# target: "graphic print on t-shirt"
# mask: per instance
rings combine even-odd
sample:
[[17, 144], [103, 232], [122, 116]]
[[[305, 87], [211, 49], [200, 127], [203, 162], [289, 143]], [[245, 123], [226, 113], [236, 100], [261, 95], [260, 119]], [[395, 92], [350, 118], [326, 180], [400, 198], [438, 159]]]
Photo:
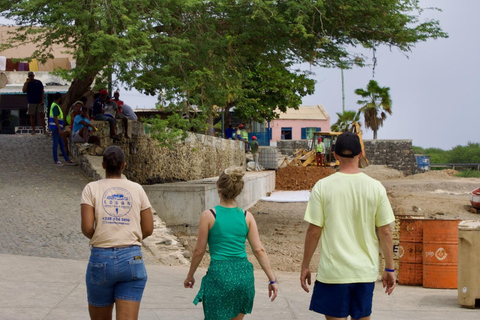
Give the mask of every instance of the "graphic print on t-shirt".
[[104, 222], [109, 223], [114, 223], [129, 224], [130, 221], [131, 220], [125, 217], [130, 211], [132, 207], [131, 199], [132, 200], [131, 195], [128, 190], [123, 188], [115, 187], [107, 189], [103, 195], [102, 202], [103, 207], [105, 211], [110, 217], [104, 217]]

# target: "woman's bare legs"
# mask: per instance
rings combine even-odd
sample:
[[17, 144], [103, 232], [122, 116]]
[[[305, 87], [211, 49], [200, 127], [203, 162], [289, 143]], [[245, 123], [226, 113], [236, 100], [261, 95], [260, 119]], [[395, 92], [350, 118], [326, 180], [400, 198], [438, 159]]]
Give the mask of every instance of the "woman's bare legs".
[[[140, 306], [140, 302], [121, 300], [116, 299], [115, 303], [116, 307], [116, 320], [137, 320]], [[113, 305], [105, 307], [96, 307], [89, 304], [89, 312], [91, 320], [112, 320]], [[242, 320], [243, 318], [237, 318]]]
[[112, 320], [113, 304], [109, 306], [105, 307], [96, 307], [89, 304], [89, 309], [90, 319], [93, 320]]
[[116, 320], [137, 320], [140, 306], [140, 302], [131, 301], [125, 300], [121, 300], [117, 299], [116, 301], [115, 299], [116, 307]]

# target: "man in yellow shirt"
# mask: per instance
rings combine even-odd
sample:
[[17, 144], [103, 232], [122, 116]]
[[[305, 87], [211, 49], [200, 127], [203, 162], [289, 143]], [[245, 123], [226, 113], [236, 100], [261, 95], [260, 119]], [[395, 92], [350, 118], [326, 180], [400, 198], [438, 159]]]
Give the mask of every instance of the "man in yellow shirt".
[[[392, 238], [390, 225], [394, 220], [394, 215], [385, 190], [381, 183], [360, 172], [358, 168], [358, 161], [361, 156], [361, 146], [358, 136], [348, 131], [339, 136], [335, 148], [335, 156], [340, 162], [339, 172], [318, 181], [312, 190], [304, 218], [309, 224], [306, 235], [304, 253], [301, 272], [301, 287], [309, 293], [307, 283], [311, 284], [310, 262], [320, 240], [320, 258], [316, 280], [309, 309], [322, 314], [328, 319], [346, 319], [349, 315], [353, 319], [369, 320], [371, 314], [374, 286], [378, 273], [378, 252], [379, 242], [385, 256], [386, 268], [382, 278], [386, 293], [391, 294], [396, 284], [393, 261]], [[379, 239], [375, 236], [377, 227]]]

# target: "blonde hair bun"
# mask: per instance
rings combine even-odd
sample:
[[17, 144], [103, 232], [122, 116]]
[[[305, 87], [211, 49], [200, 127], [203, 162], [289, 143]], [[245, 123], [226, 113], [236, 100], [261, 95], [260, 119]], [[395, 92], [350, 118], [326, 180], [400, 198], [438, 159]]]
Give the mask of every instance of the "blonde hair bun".
[[217, 182], [217, 186], [223, 198], [227, 200], [234, 199], [240, 194], [243, 189], [244, 184], [243, 177], [245, 173], [242, 167], [231, 167], [226, 169], [221, 173]]
[[231, 167], [224, 170], [224, 173], [229, 176], [230, 179], [234, 182], [241, 180], [245, 174], [245, 173], [241, 167]]

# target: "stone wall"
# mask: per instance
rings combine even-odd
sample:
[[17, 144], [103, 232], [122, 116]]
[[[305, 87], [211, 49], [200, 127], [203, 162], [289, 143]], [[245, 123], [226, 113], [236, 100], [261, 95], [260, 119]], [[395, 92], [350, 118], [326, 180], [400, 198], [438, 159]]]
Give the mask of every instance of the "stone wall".
[[[117, 134], [122, 136], [121, 141], [115, 143], [125, 151], [127, 166], [124, 172], [125, 176], [131, 180], [141, 184], [150, 184], [167, 182], [195, 180], [218, 176], [221, 171], [230, 166], [245, 166], [245, 154], [241, 141], [229, 140], [198, 134], [190, 134], [185, 141], [177, 143], [172, 150], [166, 147], [161, 147], [158, 142], [145, 133], [144, 123], [136, 121], [129, 121], [130, 140], [124, 137], [124, 130], [122, 122], [117, 122]], [[97, 129], [96, 135], [100, 137], [102, 148], [114, 144], [109, 135], [109, 123], [102, 121], [91, 121]]]
[[365, 151], [371, 165], [385, 165], [389, 167], [403, 172], [404, 174], [409, 175], [414, 174], [417, 170], [415, 158], [412, 147], [412, 140], [364, 140]]
[[283, 155], [289, 156], [293, 154], [296, 150], [304, 148], [304, 149], [308, 149], [308, 143], [311, 142], [311, 139], [307, 140], [278, 140], [277, 143], [277, 148], [279, 153]]
[[[412, 140], [364, 140], [365, 151], [371, 165], [385, 165], [391, 168], [401, 171], [407, 175], [414, 174], [417, 170], [415, 158], [412, 147]], [[308, 143], [312, 140], [278, 140], [277, 145], [278, 151], [283, 155], [290, 156], [298, 149], [304, 148], [308, 150]]]

